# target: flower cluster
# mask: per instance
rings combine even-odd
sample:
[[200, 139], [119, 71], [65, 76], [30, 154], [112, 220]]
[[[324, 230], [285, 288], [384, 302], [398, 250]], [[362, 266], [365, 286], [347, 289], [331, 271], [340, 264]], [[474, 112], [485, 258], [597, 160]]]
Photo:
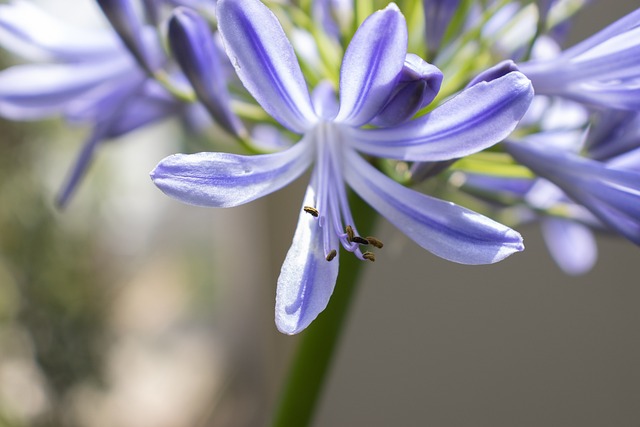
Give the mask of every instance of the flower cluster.
[[[560, 49], [567, 24], [582, 2], [554, 1], [469, 2], [428, 0], [382, 4], [350, 1], [263, 2], [259, 0], [171, 1], [96, 0], [112, 29], [92, 32], [66, 27], [24, 0], [14, 0], [0, 6], [1, 45], [28, 61], [0, 72], [0, 116], [19, 121], [61, 116], [70, 123], [89, 123], [92, 129], [58, 201], [65, 205], [99, 144], [172, 115], [202, 126], [200, 112], [206, 111], [218, 130], [237, 142], [238, 151], [176, 154], [161, 160], [150, 176], [163, 193], [187, 204], [211, 207], [232, 207], [247, 203], [280, 189], [311, 170], [295, 233], [277, 284], [275, 324], [282, 333], [295, 334], [306, 328], [327, 306], [337, 279], [341, 255], [374, 262], [383, 242], [360, 232], [348, 201], [351, 190], [417, 244], [441, 258], [464, 264], [492, 264], [524, 248], [521, 235], [509, 227], [540, 220], [552, 254], [562, 269], [574, 275], [588, 270], [596, 259], [592, 229], [617, 233], [640, 245], [640, 36], [640, 9], [567, 50]], [[473, 200], [476, 212], [447, 200]], [[422, 17], [407, 21], [404, 14]]]

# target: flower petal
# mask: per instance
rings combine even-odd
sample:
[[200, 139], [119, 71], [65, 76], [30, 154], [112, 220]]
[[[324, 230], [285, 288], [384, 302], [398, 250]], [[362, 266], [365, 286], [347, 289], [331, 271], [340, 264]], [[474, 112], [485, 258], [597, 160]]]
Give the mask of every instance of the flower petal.
[[613, 169], [602, 163], [581, 157], [567, 152], [550, 150], [543, 147], [522, 141], [520, 142], [505, 142], [505, 148], [516, 160], [525, 165], [538, 175], [547, 179], [560, 188], [573, 200], [583, 205], [588, 209], [600, 220], [611, 228], [635, 243], [640, 245], [640, 173], [624, 170]]
[[633, 29], [640, 25], [640, 9], [636, 9], [636, 10], [626, 15], [603, 29], [565, 51], [562, 56], [572, 57], [580, 55], [592, 49], [608, 40]]
[[16, 120], [32, 120], [47, 117], [61, 113], [68, 103], [97, 85], [122, 76], [131, 71], [132, 61], [128, 58], [122, 58], [118, 61], [111, 61], [96, 63], [82, 63], [66, 65], [50, 64], [32, 64], [15, 66], [0, 72], [0, 116]]
[[193, 87], [199, 99], [205, 106], [216, 122], [232, 135], [238, 135], [246, 133], [240, 121], [230, 108], [230, 96], [227, 90], [224, 71], [215, 42], [207, 21], [192, 9], [180, 7], [175, 9], [169, 23], [168, 33], [173, 55]]
[[[318, 219], [304, 212], [300, 214], [293, 241], [282, 267], [277, 286], [275, 314], [275, 321], [278, 329], [282, 332], [288, 334], [296, 334], [306, 328], [326, 307], [334, 289], [338, 274], [339, 260], [337, 255], [331, 262], [326, 260], [324, 250], [322, 233]], [[303, 206], [313, 206], [315, 202], [315, 186], [313, 181], [308, 187], [304, 199]], [[335, 233], [329, 233], [335, 237]]]
[[0, 45], [4, 48], [27, 59], [40, 60], [40, 59], [73, 60], [103, 59], [111, 55], [118, 55], [123, 52], [121, 44], [116, 35], [111, 31], [103, 31], [87, 30], [71, 26], [52, 17], [31, 2], [15, 0], [10, 3], [0, 5]]
[[271, 193], [287, 185], [304, 172], [311, 162], [313, 150], [310, 144], [314, 142], [305, 138], [285, 151], [272, 154], [246, 156], [223, 153], [213, 153], [207, 152], [187, 155], [181, 154], [172, 155], [162, 160], [151, 173], [152, 180], [164, 193], [182, 202], [195, 205], [211, 207], [230, 207], [243, 204]]
[[355, 148], [374, 156], [414, 161], [438, 161], [462, 157], [482, 150], [499, 142], [509, 135], [527, 110], [533, 98], [533, 91], [530, 81], [520, 72], [511, 72], [504, 76], [489, 82], [481, 82], [463, 91], [428, 114], [397, 127], [378, 129], [365, 129], [349, 128], [345, 130]]
[[356, 153], [351, 150], [346, 150], [347, 160], [350, 167], [345, 169], [345, 177], [350, 186], [368, 203], [388, 220], [423, 248], [447, 260], [465, 264], [487, 264], [497, 262], [514, 253], [523, 250], [522, 237], [515, 231], [482, 215], [452, 203], [434, 198], [407, 188], [385, 176], [366, 162]]
[[284, 126], [298, 133], [302, 133], [317, 120], [311, 105], [309, 93], [294, 51], [277, 19], [269, 9], [258, 0], [222, 0], [217, 3], [219, 30], [223, 40], [227, 54], [243, 84], [264, 109]]
[[403, 67], [407, 48], [407, 31], [405, 19], [398, 8], [394, 3], [390, 3], [385, 9], [375, 12], [364, 21], [354, 35], [345, 53], [341, 69], [340, 84], [340, 111], [335, 119], [356, 127], [367, 123], [379, 113], [394, 89], [396, 80]]
[[597, 259], [597, 247], [595, 238], [589, 228], [577, 222], [559, 218], [547, 217], [542, 220], [541, 227], [546, 245], [550, 253], [557, 264], [566, 274], [573, 275], [579, 275], [587, 273], [594, 265]]

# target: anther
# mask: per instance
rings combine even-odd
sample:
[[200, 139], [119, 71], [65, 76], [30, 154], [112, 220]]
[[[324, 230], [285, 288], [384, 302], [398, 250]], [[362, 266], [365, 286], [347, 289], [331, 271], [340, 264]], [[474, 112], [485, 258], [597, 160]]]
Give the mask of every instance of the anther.
[[375, 262], [375, 254], [367, 251], [362, 254], [363, 258], [370, 261]]
[[305, 212], [311, 214], [312, 216], [317, 218], [319, 215], [319, 211], [315, 208], [308, 206], [304, 206], [303, 209]]
[[355, 236], [354, 230], [353, 230], [352, 226], [348, 225], [345, 227], [345, 231], [347, 235], [347, 240], [350, 244], [352, 242]]
[[383, 247], [383, 242], [376, 238], [371, 236], [367, 236], [366, 239], [371, 245], [379, 249]]
[[337, 251], [334, 249], [329, 252], [330, 253], [326, 256], [326, 260], [328, 261], [332, 261], [337, 255]]
[[364, 245], [368, 245], [370, 242], [366, 239], [359, 236], [354, 236], [351, 240], [356, 243]]

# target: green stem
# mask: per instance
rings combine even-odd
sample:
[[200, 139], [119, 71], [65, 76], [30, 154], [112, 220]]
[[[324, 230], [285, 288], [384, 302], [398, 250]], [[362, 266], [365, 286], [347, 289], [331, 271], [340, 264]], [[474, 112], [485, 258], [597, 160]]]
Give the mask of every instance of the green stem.
[[[309, 426], [329, 370], [331, 361], [346, 320], [348, 309], [355, 293], [361, 268], [365, 263], [349, 253], [340, 256], [340, 271], [334, 292], [327, 308], [303, 333], [289, 372], [280, 396], [280, 400], [271, 427], [304, 427]], [[358, 229], [372, 231], [377, 215], [360, 198], [355, 196], [350, 199], [352, 212], [358, 220]]]

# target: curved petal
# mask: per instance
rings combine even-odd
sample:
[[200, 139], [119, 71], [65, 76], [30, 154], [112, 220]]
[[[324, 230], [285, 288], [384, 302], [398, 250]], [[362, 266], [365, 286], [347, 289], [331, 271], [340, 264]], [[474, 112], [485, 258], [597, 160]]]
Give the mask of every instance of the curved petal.
[[257, 0], [222, 0], [217, 3], [219, 30], [223, 40], [227, 54], [243, 84], [264, 109], [284, 126], [298, 133], [302, 133], [317, 120], [312, 108], [308, 90], [294, 51], [277, 19], [269, 9]]
[[419, 245], [438, 256], [448, 260], [464, 264], [485, 264], [494, 263], [524, 248], [520, 234], [513, 230], [482, 215], [452, 203], [427, 196], [405, 187], [385, 176], [370, 165], [352, 150], [347, 150], [347, 157], [350, 167], [345, 169], [345, 177], [349, 185], [368, 203], [388, 220]]
[[[306, 328], [326, 307], [333, 292], [338, 274], [339, 262], [338, 255], [331, 261], [327, 261], [325, 257], [322, 232], [317, 218], [304, 212], [300, 214], [293, 241], [282, 267], [277, 286], [275, 313], [275, 321], [278, 329], [282, 332], [288, 334], [296, 334]], [[315, 186], [313, 181], [308, 187], [304, 199], [303, 206], [314, 206], [315, 197]], [[336, 233], [330, 233], [334, 238]]]
[[640, 173], [627, 170], [613, 169], [602, 163], [561, 151], [555, 152], [547, 148], [523, 142], [505, 142], [505, 148], [517, 161], [528, 167], [538, 175], [547, 179], [560, 188], [573, 200], [583, 205], [601, 221], [633, 242], [640, 245]]
[[568, 49], [563, 53], [563, 57], [574, 57], [590, 50], [594, 48], [602, 43], [623, 33], [632, 30], [640, 25], [640, 9], [635, 10], [579, 43]]
[[354, 126], [359, 126], [367, 123], [380, 112], [394, 89], [396, 80], [403, 67], [407, 48], [407, 31], [405, 19], [398, 8], [394, 3], [390, 3], [385, 9], [375, 12], [364, 21], [356, 32], [345, 53], [342, 64], [340, 79], [340, 110], [335, 120]]
[[148, 78], [139, 68], [131, 72], [110, 80], [111, 81], [96, 86], [82, 93], [67, 103], [66, 104], [63, 111], [65, 120], [71, 123], [90, 123], [98, 121], [102, 117], [114, 110], [121, 107], [124, 99], [138, 93]]
[[127, 57], [125, 60], [94, 63], [64, 65], [38, 64], [21, 65], [12, 67], [0, 73], [0, 116], [16, 120], [32, 120], [47, 117], [61, 113], [67, 103], [99, 84], [118, 77], [126, 73], [131, 68], [131, 61]]
[[414, 161], [438, 161], [462, 157], [480, 151], [501, 141], [511, 133], [527, 110], [533, 98], [533, 91], [530, 81], [520, 72], [511, 72], [504, 76], [489, 82], [481, 82], [463, 91], [428, 114], [400, 126], [380, 129], [364, 129], [350, 128], [345, 130], [355, 148], [374, 156]]
[[195, 205], [211, 207], [229, 207], [241, 205], [271, 193], [287, 185], [304, 172], [311, 162], [313, 150], [310, 146], [313, 141], [306, 138], [285, 151], [272, 154], [246, 156], [223, 153], [214, 153], [206, 152], [188, 155], [178, 154], [170, 156], [162, 160], [151, 173], [152, 180], [164, 193], [182, 202]]
[[570, 275], [579, 275], [587, 273], [594, 265], [597, 259], [598, 252], [595, 238], [589, 228], [577, 222], [559, 218], [548, 217], [543, 219], [541, 223], [541, 227], [546, 245], [555, 262], [566, 273]]
[[46, 56], [52, 59], [73, 61], [74, 60], [103, 59], [107, 56], [123, 54], [123, 50], [120, 42], [115, 34], [111, 31], [103, 31], [87, 30], [71, 26], [52, 17], [31, 2], [19, 0], [15, 0], [10, 3], [0, 5], [0, 45], [13, 53], [29, 59], [39, 60]]

